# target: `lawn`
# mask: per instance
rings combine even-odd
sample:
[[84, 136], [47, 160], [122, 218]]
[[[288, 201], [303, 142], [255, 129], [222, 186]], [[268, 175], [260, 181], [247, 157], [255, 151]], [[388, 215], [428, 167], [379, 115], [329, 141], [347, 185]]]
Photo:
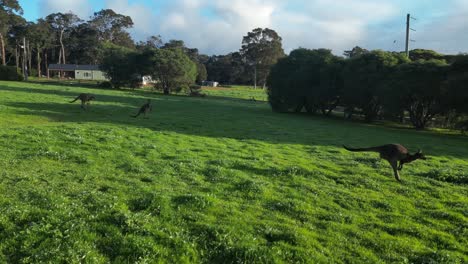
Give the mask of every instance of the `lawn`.
[[[207, 97], [166, 96], [145, 91], [118, 91], [35, 83], [0, 82], [0, 263], [155, 263], [468, 263], [468, 137], [384, 127], [333, 119], [272, 113], [267, 103], [243, 100], [264, 92], [242, 89], [209, 91]], [[404, 166], [401, 183], [396, 182], [388, 165], [372, 153], [349, 153], [341, 145], [368, 146], [394, 142], [402, 143], [414, 152], [420, 147], [429, 159]], [[78, 103], [67, 103], [82, 92], [97, 95], [88, 112], [81, 111]], [[148, 119], [130, 117], [147, 98], [152, 98], [153, 112]]]
[[206, 87], [203, 88], [203, 92], [209, 96], [214, 97], [219, 97], [245, 99], [253, 101], [252, 98], [256, 101], [262, 101], [267, 102], [268, 98], [266, 91], [261, 88], [253, 89], [252, 87], [242, 86], [233, 86], [229, 88], [218, 87], [214, 88]]

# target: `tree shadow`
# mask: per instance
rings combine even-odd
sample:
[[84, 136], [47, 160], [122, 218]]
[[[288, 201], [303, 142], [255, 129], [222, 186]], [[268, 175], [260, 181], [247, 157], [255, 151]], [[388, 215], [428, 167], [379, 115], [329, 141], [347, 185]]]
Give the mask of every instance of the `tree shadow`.
[[[407, 146], [414, 151], [421, 147], [428, 155], [440, 156], [468, 157], [468, 143], [465, 137], [447, 137], [442, 134], [397, 129], [345, 121], [341, 119], [316, 116], [283, 114], [273, 113], [266, 103], [258, 103], [247, 100], [227, 98], [201, 98], [178, 95], [165, 96], [160, 94], [143, 91], [133, 91], [129, 90], [116, 95], [102, 94], [105, 90], [86, 88], [91, 93], [96, 95], [96, 101], [91, 103], [91, 108], [87, 111], [80, 110], [79, 101], [74, 104], [67, 103], [81, 92], [61, 87], [57, 89], [40, 89], [16, 87], [1, 84], [0, 89], [9, 91], [57, 95], [64, 97], [63, 103], [23, 102], [9, 102], [8, 106], [16, 108], [15, 113], [22, 115], [33, 115], [45, 117], [52, 121], [59, 122], [85, 122], [108, 123], [124, 126], [129, 126], [145, 128], [157, 131], [169, 131], [183, 134], [219, 138], [227, 138], [241, 140], [255, 140], [272, 143], [297, 144], [313, 146], [327, 146], [340, 148], [344, 144], [354, 146], [369, 146], [390, 143], [400, 143]], [[148, 98], [153, 100], [153, 110], [148, 119], [129, 117], [137, 112], [139, 108]]]

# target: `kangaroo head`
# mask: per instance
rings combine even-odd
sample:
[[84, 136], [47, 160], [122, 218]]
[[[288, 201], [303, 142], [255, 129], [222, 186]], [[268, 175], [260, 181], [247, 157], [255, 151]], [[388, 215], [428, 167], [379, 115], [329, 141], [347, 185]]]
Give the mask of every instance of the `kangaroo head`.
[[94, 96], [90, 96], [89, 99], [90, 101], [95, 99], [95, 97]]
[[414, 153], [414, 158], [417, 159], [427, 160], [426, 159], [426, 158], [424, 154], [423, 154], [421, 150], [417, 150], [419, 151], [415, 154]]

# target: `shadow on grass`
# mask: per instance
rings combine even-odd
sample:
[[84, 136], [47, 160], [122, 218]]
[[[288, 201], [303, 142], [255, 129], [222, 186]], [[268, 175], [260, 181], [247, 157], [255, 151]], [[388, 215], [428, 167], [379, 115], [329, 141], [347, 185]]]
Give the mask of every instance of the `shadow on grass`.
[[[344, 144], [354, 146], [369, 146], [397, 142], [408, 146], [414, 150], [421, 148], [429, 155], [463, 157], [468, 157], [468, 143], [465, 137], [443, 135], [432, 132], [419, 132], [405, 129], [401, 130], [357, 123], [335, 118], [315, 117], [304, 115], [290, 115], [273, 113], [266, 103], [253, 102], [248, 100], [218, 97], [210, 98], [197, 98], [178, 95], [164, 96], [160, 94], [136, 90], [127, 90], [116, 95], [101, 94], [107, 90], [87, 88], [89, 92], [96, 95], [96, 101], [92, 103], [89, 111], [81, 111], [78, 101], [74, 104], [68, 104], [80, 91], [57, 86], [42, 87], [38, 89], [17, 87], [9, 85], [1, 85], [0, 90], [44, 94], [58, 95], [63, 97], [63, 103], [23, 102], [11, 102], [6, 105], [17, 108], [17, 114], [43, 116], [53, 121], [62, 122], [86, 122], [109, 123], [125, 126], [130, 126], [146, 128], [157, 131], [170, 131], [184, 134], [220, 138], [230, 138], [240, 140], [256, 140], [274, 143], [284, 143], [308, 145], [334, 146], [340, 148]], [[134, 114], [147, 98], [153, 99], [153, 111], [148, 119], [134, 119], [129, 116]], [[441, 143], [434, 144], [437, 140]]]

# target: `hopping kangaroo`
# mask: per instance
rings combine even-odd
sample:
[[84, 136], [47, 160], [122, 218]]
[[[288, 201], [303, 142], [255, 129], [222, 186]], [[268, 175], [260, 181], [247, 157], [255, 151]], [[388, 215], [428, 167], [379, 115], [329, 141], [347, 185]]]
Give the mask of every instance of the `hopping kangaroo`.
[[399, 144], [388, 144], [384, 145], [375, 147], [363, 148], [351, 148], [343, 146], [346, 150], [356, 152], [375, 152], [379, 153], [381, 158], [386, 160], [389, 162], [393, 169], [396, 180], [401, 181], [398, 171], [403, 169], [403, 165], [419, 159], [425, 160], [426, 158], [420, 149], [416, 154], [410, 154], [408, 150], [403, 146]]
[[152, 110], [151, 101], [149, 98], [147, 101], [147, 103], [140, 107], [140, 108], [137, 114], [133, 116], [131, 116], [135, 118], [142, 114], [146, 117], [148, 113]]
[[87, 105], [89, 109], [90, 101], [95, 99], [96, 98], [92, 95], [83, 93], [78, 96], [72, 101], [69, 103], [73, 103], [77, 101], [77, 100], [81, 100], [81, 108], [84, 110], [86, 110], [86, 105]]

